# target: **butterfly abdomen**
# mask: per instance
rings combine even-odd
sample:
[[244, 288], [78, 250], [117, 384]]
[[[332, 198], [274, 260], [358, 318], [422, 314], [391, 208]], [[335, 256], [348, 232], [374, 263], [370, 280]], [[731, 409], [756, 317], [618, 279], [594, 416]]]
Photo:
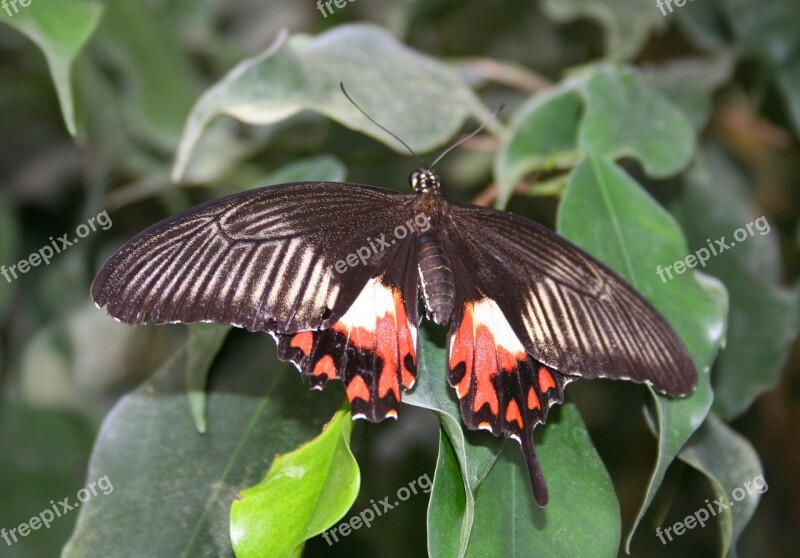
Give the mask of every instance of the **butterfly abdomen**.
[[421, 285], [428, 318], [440, 325], [448, 322], [453, 312], [455, 297], [454, 280], [451, 263], [434, 237], [423, 233], [418, 238], [418, 266]]

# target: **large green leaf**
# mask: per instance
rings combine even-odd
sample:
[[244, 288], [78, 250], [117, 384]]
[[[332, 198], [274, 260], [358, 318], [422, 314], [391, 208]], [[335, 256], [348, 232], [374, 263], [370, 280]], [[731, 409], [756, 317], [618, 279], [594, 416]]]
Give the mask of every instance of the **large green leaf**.
[[[674, 212], [685, 229], [691, 251], [704, 250], [709, 257], [704, 269], [724, 282], [730, 295], [730, 316], [727, 345], [714, 368], [715, 412], [730, 420], [744, 412], [758, 395], [776, 386], [797, 334], [796, 305], [797, 295], [780, 286], [782, 271], [778, 233], [765, 217], [754, 213], [749, 185], [733, 164], [718, 151], [708, 149], [686, 177], [681, 198], [675, 205]], [[710, 253], [708, 244], [719, 250], [716, 240], [732, 247], [715, 256]], [[743, 239], [737, 242], [734, 233]]]
[[381, 28], [364, 24], [341, 26], [313, 38], [303, 35], [281, 37], [265, 52], [241, 63], [216, 85], [207, 91], [194, 107], [185, 129], [173, 175], [176, 181], [182, 179], [202, 132], [212, 119], [223, 114], [252, 125], [268, 125], [284, 120], [304, 110], [319, 112], [350, 128], [361, 131], [403, 152], [404, 148], [392, 137], [365, 118], [342, 94], [339, 85], [343, 81], [351, 95], [365, 111], [419, 152], [424, 152], [443, 143], [459, 130], [467, 116], [475, 115], [482, 119], [487, 117], [486, 111], [465, 83], [454, 71], [434, 59], [410, 50]]
[[90, 480], [107, 475], [115, 488], [112, 493], [82, 505], [77, 528], [64, 552], [64, 557], [151, 556], [231, 557], [229, 506], [238, 492], [260, 481], [272, 459], [313, 437], [341, 403], [341, 390], [329, 389], [323, 394], [310, 392], [298, 376], [285, 365], [271, 369], [268, 364], [276, 362], [273, 342], [266, 336], [238, 332], [230, 337], [212, 370], [208, 399], [208, 432], [202, 436], [194, 431], [185, 391], [186, 349], [182, 350], [142, 387], [122, 399], [107, 417], [95, 446], [88, 475]]
[[58, 96], [66, 126], [72, 136], [77, 134], [76, 112], [72, 84], [72, 72], [75, 61], [92, 36], [98, 24], [103, 8], [100, 3], [84, 0], [32, 0], [26, 8], [18, 3], [9, 5], [12, 15], [5, 10], [0, 10], [0, 20], [19, 30], [34, 42], [45, 55]]
[[679, 110], [663, 95], [648, 85], [638, 72], [631, 68], [616, 69], [601, 67], [594, 72], [581, 89], [586, 103], [586, 109], [578, 143], [584, 152], [611, 158], [630, 157], [637, 159], [650, 176], [656, 178], [665, 178], [677, 173], [688, 165], [695, 150], [695, 135], [691, 123], [683, 112]]
[[[602, 65], [564, 83], [561, 87], [535, 97], [523, 106], [496, 161], [495, 172], [500, 188], [497, 206], [504, 207], [517, 182], [527, 174], [536, 171], [550, 171], [572, 167], [585, 155], [599, 155], [611, 158], [631, 157], [637, 159], [650, 176], [660, 178], [671, 176], [687, 166], [695, 149], [695, 138], [692, 126], [686, 115], [655, 89], [633, 68], [618, 68]], [[557, 180], [566, 181], [567, 174]], [[552, 188], [542, 189], [549, 193]]]
[[[763, 475], [763, 470], [757, 454], [749, 442], [711, 413], [706, 421], [687, 443], [680, 454], [680, 458], [706, 475], [717, 498], [723, 498], [723, 505], [728, 507], [722, 509], [713, 503], [713, 509], [719, 522], [722, 550], [721, 557], [736, 558], [735, 544], [757, 507], [762, 493], [768, 489], [768, 485]], [[698, 512], [704, 509], [704, 503], [698, 502]], [[699, 515], [708, 518], [709, 513]], [[698, 520], [698, 513], [693, 516]]]
[[597, 157], [588, 157], [574, 171], [560, 208], [558, 219], [559, 232], [604, 262], [626, 279], [662, 313], [685, 343], [699, 372], [698, 388], [691, 396], [676, 401], [653, 392], [659, 423], [659, 451], [656, 466], [643, 504], [628, 541], [653, 498], [668, 467], [686, 441], [705, 419], [712, 401], [708, 370], [723, 339], [727, 304], [724, 288], [717, 282], [696, 272], [675, 276], [671, 281], [661, 281], [657, 269], [685, 257], [687, 246], [677, 223], [630, 177], [608, 160]]
[[[447, 454], [440, 453], [436, 476], [443, 476], [438, 485], [435, 477], [429, 505], [428, 531], [429, 535], [429, 550], [432, 556], [463, 555], [471, 532], [474, 512], [474, 493], [494, 463], [504, 441], [482, 432], [467, 432], [462, 426], [459, 407], [453, 390], [447, 383], [445, 374], [446, 366], [445, 351], [432, 342], [423, 328], [420, 339], [419, 372], [416, 384], [412, 392], [404, 396], [405, 403], [433, 410], [441, 422], [440, 445], [457, 458], [455, 462], [447, 459]], [[454, 465], [461, 470], [457, 477], [453, 470]], [[456, 539], [451, 538], [453, 533], [459, 533]], [[460, 488], [455, 482], [456, 477]]]
[[358, 465], [349, 447], [353, 424], [349, 408], [338, 412], [318, 437], [291, 453], [276, 457], [264, 481], [238, 494], [231, 510], [231, 540], [238, 558], [283, 557], [299, 556], [306, 540], [326, 530], [345, 514], [357, 497], [360, 484]]
[[538, 508], [533, 500], [525, 462], [517, 443], [509, 443], [477, 492], [474, 523], [467, 553], [468, 557], [493, 558], [528, 557], [534, 554], [544, 556], [617, 556], [621, 532], [619, 508], [611, 480], [590, 439], [579, 413], [573, 405], [567, 403], [558, 413], [554, 413], [536, 446], [552, 497], [546, 508]]

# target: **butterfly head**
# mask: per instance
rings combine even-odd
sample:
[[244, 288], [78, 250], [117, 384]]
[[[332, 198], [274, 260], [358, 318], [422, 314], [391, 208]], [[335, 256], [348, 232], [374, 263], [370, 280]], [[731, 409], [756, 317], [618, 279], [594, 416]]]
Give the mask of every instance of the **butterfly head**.
[[440, 194], [440, 178], [435, 172], [429, 169], [423, 168], [412, 172], [409, 178], [410, 184], [415, 193], [430, 194]]

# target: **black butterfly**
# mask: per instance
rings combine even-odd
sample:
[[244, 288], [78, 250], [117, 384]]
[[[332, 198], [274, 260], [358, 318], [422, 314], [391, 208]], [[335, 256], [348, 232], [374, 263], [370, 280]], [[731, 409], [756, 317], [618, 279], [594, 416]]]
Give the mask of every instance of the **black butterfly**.
[[514, 215], [486, 208], [445, 202], [440, 195], [440, 178], [428, 168], [412, 172], [410, 196], [372, 186], [321, 182], [287, 184], [250, 191], [208, 202], [150, 227], [122, 247], [105, 264], [92, 284], [92, 299], [120, 321], [131, 324], [216, 322], [274, 334], [280, 359], [292, 361], [315, 389], [322, 389], [329, 379], [343, 379], [355, 418], [377, 422], [397, 414], [402, 391], [412, 388], [416, 375], [420, 290], [426, 317], [438, 324], [450, 323], [447, 378], [456, 391], [466, 427], [509, 436], [522, 443], [537, 504], [544, 506], [549, 497], [533, 443], [533, 427], [545, 422], [550, 406], [562, 402], [565, 384], [577, 377], [624, 379], [647, 384], [670, 396], [685, 396], [696, 387], [696, 370], [682, 342], [658, 313], [614, 272], [544, 227]]

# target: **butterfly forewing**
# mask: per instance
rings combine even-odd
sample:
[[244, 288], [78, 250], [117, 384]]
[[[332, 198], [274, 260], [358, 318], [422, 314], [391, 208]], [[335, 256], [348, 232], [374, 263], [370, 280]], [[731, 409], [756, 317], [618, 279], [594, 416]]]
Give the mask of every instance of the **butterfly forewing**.
[[[106, 306], [110, 314], [125, 323], [216, 322], [274, 334], [279, 341], [279, 356], [296, 364], [313, 386], [321, 389], [330, 378], [343, 379], [356, 416], [376, 421], [397, 414], [401, 391], [412, 385], [416, 374], [417, 304], [412, 200], [393, 191], [349, 184], [321, 183], [300, 183], [260, 189], [204, 204], [151, 227], [126, 244], [106, 262], [93, 283], [92, 294], [98, 306]], [[393, 238], [403, 228], [403, 239]]]
[[[374, 251], [367, 241], [390, 233], [411, 209], [406, 197], [388, 190], [333, 183], [299, 183], [247, 192], [204, 204], [151, 227], [127, 243], [107, 261], [92, 284], [92, 295], [98, 306], [106, 306], [110, 314], [125, 323], [214, 322], [229, 324], [253, 331], [271, 330], [289, 332], [318, 328], [341, 317], [395, 247]], [[368, 246], [370, 258], [365, 263], [356, 252]], [[337, 270], [336, 262], [345, 262]]]

